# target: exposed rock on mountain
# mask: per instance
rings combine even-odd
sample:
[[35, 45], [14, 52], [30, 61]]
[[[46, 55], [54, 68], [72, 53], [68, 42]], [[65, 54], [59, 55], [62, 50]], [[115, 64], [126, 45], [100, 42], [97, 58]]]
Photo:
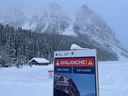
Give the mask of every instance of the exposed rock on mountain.
[[[48, 11], [41, 11], [43, 12], [39, 14], [41, 15], [33, 15], [31, 19], [30, 17], [29, 20], [25, 15], [23, 11], [16, 12], [15, 15], [10, 15], [4, 16], [7, 18], [2, 18], [4, 17], [0, 16], [0, 22], [14, 26], [15, 28], [20, 27], [21, 27], [24, 29], [30, 30], [34, 32], [40, 33], [57, 34], [63, 39], [66, 35], [66, 38], [70, 38], [66, 41], [73, 39], [72, 43], [74, 43], [79, 45], [82, 47], [87, 48], [85, 47], [92, 48], [97, 48], [100, 55], [101, 60], [107, 60], [108, 57], [110, 54], [110, 58], [108, 60], [117, 60], [119, 59], [117, 58], [128, 57], [128, 50], [122, 46], [122, 45], [115, 35], [111, 28], [99, 17], [96, 13], [85, 5], [83, 5], [74, 17], [76, 17], [75, 21], [73, 20], [68, 16], [67, 16], [62, 7], [57, 4], [53, 3], [49, 5]], [[103, 56], [107, 55], [108, 55], [106, 59], [103, 59]], [[113, 57], [114, 57], [114, 59], [110, 59]], [[60, 43], [62, 43], [61, 40]]]

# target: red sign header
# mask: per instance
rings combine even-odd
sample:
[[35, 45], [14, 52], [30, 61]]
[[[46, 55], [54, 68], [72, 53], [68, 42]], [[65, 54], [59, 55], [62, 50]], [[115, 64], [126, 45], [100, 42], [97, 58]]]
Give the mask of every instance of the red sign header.
[[66, 66], [64, 67], [69, 66], [75, 66], [73, 67], [78, 66], [81, 67], [79, 66], [91, 67], [95, 66], [94, 63], [94, 58], [92, 57], [82, 57], [80, 58], [55, 58], [55, 66]]

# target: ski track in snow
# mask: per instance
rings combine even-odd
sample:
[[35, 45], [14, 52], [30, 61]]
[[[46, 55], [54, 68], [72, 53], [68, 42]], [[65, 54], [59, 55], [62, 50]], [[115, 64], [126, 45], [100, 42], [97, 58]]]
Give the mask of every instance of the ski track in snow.
[[[51, 65], [49, 66], [33, 66], [32, 68], [28, 67], [19, 68], [19, 69], [13, 67], [11, 68], [0, 68], [0, 96], [53, 96], [53, 79], [50, 79], [48, 76], [48, 70], [52, 70], [53, 68], [53, 66]], [[127, 76], [128, 70], [128, 61], [110, 61], [108, 62], [99, 62], [99, 78], [100, 96], [127, 96], [128, 92], [128, 83], [127, 85], [128, 79], [128, 74]]]

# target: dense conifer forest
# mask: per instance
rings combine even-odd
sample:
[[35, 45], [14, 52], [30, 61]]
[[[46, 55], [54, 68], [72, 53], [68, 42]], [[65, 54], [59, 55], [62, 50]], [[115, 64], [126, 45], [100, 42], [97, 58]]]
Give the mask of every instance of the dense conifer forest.
[[106, 49], [102, 49], [102, 47], [95, 47], [98, 46], [94, 44], [94, 41], [89, 41], [89, 39], [90, 38], [86, 37], [87, 38], [80, 36], [82, 38], [68, 36], [56, 34], [46, 33], [35, 32], [31, 32], [31, 30], [25, 30], [21, 28], [14, 29], [14, 27], [8, 25], [4, 25], [0, 24], [0, 66], [16, 66], [18, 67], [25, 64], [26, 65], [31, 58], [36, 57], [44, 57], [51, 61], [51, 63], [53, 59], [53, 55], [54, 51], [61, 50], [70, 50], [71, 45], [73, 44], [77, 44], [82, 47], [89, 48], [96, 48], [98, 51], [98, 56], [99, 60], [118, 60], [116, 54], [108, 52]]

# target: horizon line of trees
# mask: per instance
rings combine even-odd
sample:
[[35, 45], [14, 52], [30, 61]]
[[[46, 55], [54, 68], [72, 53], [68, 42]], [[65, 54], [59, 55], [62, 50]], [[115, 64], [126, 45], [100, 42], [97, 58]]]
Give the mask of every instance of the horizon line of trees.
[[[73, 41], [66, 39], [69, 37], [62, 37], [58, 34], [49, 34], [43, 33], [31, 32], [31, 30], [27, 30], [20, 28], [14, 29], [14, 27], [11, 27], [8, 25], [3, 26], [5, 25], [0, 24], [0, 66], [10, 66], [15, 65], [13, 66], [18, 66], [22, 65], [27, 64], [27, 63], [31, 58], [36, 57], [44, 57], [51, 61], [52, 61], [53, 57], [53, 55], [54, 51], [59, 50], [69, 49], [71, 44], [70, 41]], [[64, 40], [65, 39], [67, 40]]]
[[53, 32], [55, 34], [50, 33], [46, 33], [32, 32], [31, 30], [27, 30], [20, 28], [15, 29], [14, 27], [8, 25], [4, 25], [0, 24], [0, 67], [5, 66], [15, 66], [20, 67], [18, 66], [27, 64], [30, 59], [34, 57], [43, 57], [51, 61], [53, 60], [53, 55], [54, 51], [63, 50], [69, 50], [72, 44], [74, 44], [74, 43], [86, 48], [95, 48], [98, 50], [98, 54], [99, 60], [118, 60], [118, 58], [115, 53], [111, 53], [106, 50], [96, 46], [93, 41], [91, 43], [90, 39], [87, 38], [89, 37], [82, 37], [81, 35], [81, 38], [77, 37], [66, 36], [57, 34]]

